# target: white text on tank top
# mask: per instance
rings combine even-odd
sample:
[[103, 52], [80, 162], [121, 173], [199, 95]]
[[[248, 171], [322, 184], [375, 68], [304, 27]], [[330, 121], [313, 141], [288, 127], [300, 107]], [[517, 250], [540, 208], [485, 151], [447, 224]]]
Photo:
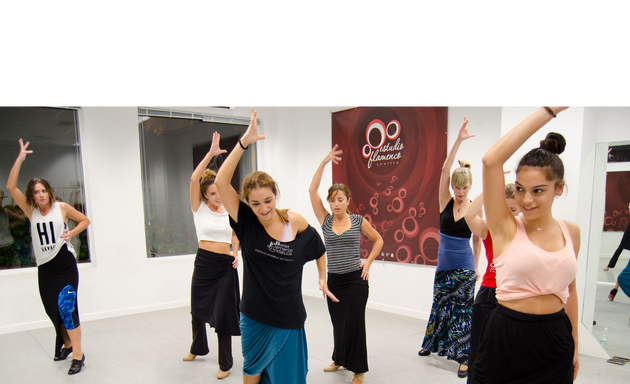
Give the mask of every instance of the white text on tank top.
[[[66, 242], [61, 237], [65, 228], [65, 224], [63, 218], [60, 207], [58, 202], [54, 202], [48, 215], [43, 216], [37, 206], [33, 211], [31, 221], [31, 233], [33, 248], [36, 258], [37, 265], [41, 265], [53, 259]], [[68, 250], [74, 254], [74, 250], [71, 244], [67, 243]]]

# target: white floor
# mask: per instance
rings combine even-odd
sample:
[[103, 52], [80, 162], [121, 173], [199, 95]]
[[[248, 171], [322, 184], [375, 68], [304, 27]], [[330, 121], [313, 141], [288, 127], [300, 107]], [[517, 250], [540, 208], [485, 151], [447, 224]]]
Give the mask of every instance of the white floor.
[[[615, 268], [608, 271], [602, 271], [608, 262], [608, 258], [601, 258], [599, 266], [594, 319], [596, 323], [593, 327], [593, 333], [599, 341], [603, 333], [604, 327], [608, 327], [608, 344], [607, 351], [610, 356], [620, 356], [630, 358], [630, 299], [620, 288], [613, 302], [608, 299], [608, 295], [613, 288], [618, 275], [626, 266], [628, 262], [627, 257], [621, 257], [617, 263]], [[627, 256], [625, 251], [621, 256]]]
[[[86, 365], [80, 374], [67, 376], [70, 360], [56, 362], [52, 360], [55, 334], [52, 327], [24, 332], [0, 335], [0, 383], [35, 383], [55, 384], [70, 383], [113, 384], [130, 383], [217, 383], [216, 345], [212, 338], [210, 354], [190, 362], [183, 362], [182, 357], [188, 353], [191, 339], [189, 308], [180, 308], [94, 321], [83, 322], [83, 348], [86, 355]], [[420, 348], [427, 321], [368, 309], [367, 318], [370, 372], [366, 374], [365, 383], [466, 383], [455, 375], [459, 364], [434, 355], [420, 358], [416, 353]], [[313, 384], [349, 384], [353, 375], [345, 370], [326, 374], [322, 368], [331, 362], [332, 337], [330, 321], [324, 299], [305, 297], [308, 316], [306, 324], [309, 352], [309, 366], [308, 383]], [[581, 367], [577, 383], [588, 384], [630, 383], [630, 365], [618, 366], [607, 363], [604, 359], [580, 356]], [[235, 336], [233, 346], [235, 364], [229, 377], [220, 381], [224, 383], [242, 383], [242, 362], [240, 339]]]

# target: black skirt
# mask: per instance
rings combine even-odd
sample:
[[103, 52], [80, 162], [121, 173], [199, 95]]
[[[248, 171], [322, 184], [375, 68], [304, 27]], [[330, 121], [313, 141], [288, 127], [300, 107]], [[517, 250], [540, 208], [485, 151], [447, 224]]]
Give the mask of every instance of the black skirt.
[[368, 365], [365, 318], [365, 313], [369, 292], [369, 283], [361, 278], [362, 270], [342, 274], [328, 273], [328, 288], [340, 301], [336, 303], [329, 298], [327, 299], [328, 307], [333, 327], [334, 346], [332, 358], [336, 365], [340, 365], [355, 373], [363, 373], [368, 371]]
[[78, 299], [78, 291], [79, 275], [76, 260], [73, 254], [68, 250], [66, 245], [64, 244], [55, 257], [46, 263], [38, 266], [38, 283], [40, 296], [46, 312], [54, 325], [56, 333], [55, 354], [63, 347], [63, 340], [61, 336], [61, 330], [63, 326], [59, 308], [59, 294], [63, 288], [69, 285], [75, 288], [77, 295], [77, 299], [74, 303], [74, 315], [76, 315], [76, 323], [79, 324]]
[[470, 383], [474, 373], [474, 363], [476, 358], [481, 331], [486, 320], [497, 306], [496, 292], [496, 288], [481, 286], [478, 292], [472, 307], [472, 315], [471, 332], [470, 347], [468, 355], [468, 380]]
[[541, 315], [528, 314], [515, 311], [498, 304], [484, 325], [481, 333], [477, 355], [474, 365], [474, 375], [472, 383], [484, 384], [505, 383], [517, 384], [522, 383], [556, 384], [573, 383], [573, 371], [574, 345], [571, 322], [563, 309], [555, 314]]
[[198, 249], [193, 272], [191, 288], [191, 313], [206, 322], [215, 329], [216, 333], [224, 335], [240, 335], [239, 321], [240, 317], [240, 291], [237, 271], [232, 265], [234, 258], [230, 255], [216, 253], [204, 250]]

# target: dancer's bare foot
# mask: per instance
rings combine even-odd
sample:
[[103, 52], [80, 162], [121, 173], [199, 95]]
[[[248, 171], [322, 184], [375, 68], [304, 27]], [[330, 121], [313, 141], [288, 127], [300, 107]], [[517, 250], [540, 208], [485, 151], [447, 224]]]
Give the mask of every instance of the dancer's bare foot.
[[611, 268], [607, 266], [602, 270], [607, 271]]

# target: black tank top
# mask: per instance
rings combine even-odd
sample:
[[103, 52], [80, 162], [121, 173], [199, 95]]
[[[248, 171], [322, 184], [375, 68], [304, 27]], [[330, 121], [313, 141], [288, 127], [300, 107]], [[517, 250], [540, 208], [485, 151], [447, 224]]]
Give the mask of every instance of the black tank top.
[[466, 238], [470, 238], [472, 234], [471, 230], [468, 226], [466, 221], [463, 217], [455, 223], [454, 219], [453, 212], [454, 199], [452, 197], [445, 209], [440, 213], [440, 232], [447, 235], [455, 237]]

